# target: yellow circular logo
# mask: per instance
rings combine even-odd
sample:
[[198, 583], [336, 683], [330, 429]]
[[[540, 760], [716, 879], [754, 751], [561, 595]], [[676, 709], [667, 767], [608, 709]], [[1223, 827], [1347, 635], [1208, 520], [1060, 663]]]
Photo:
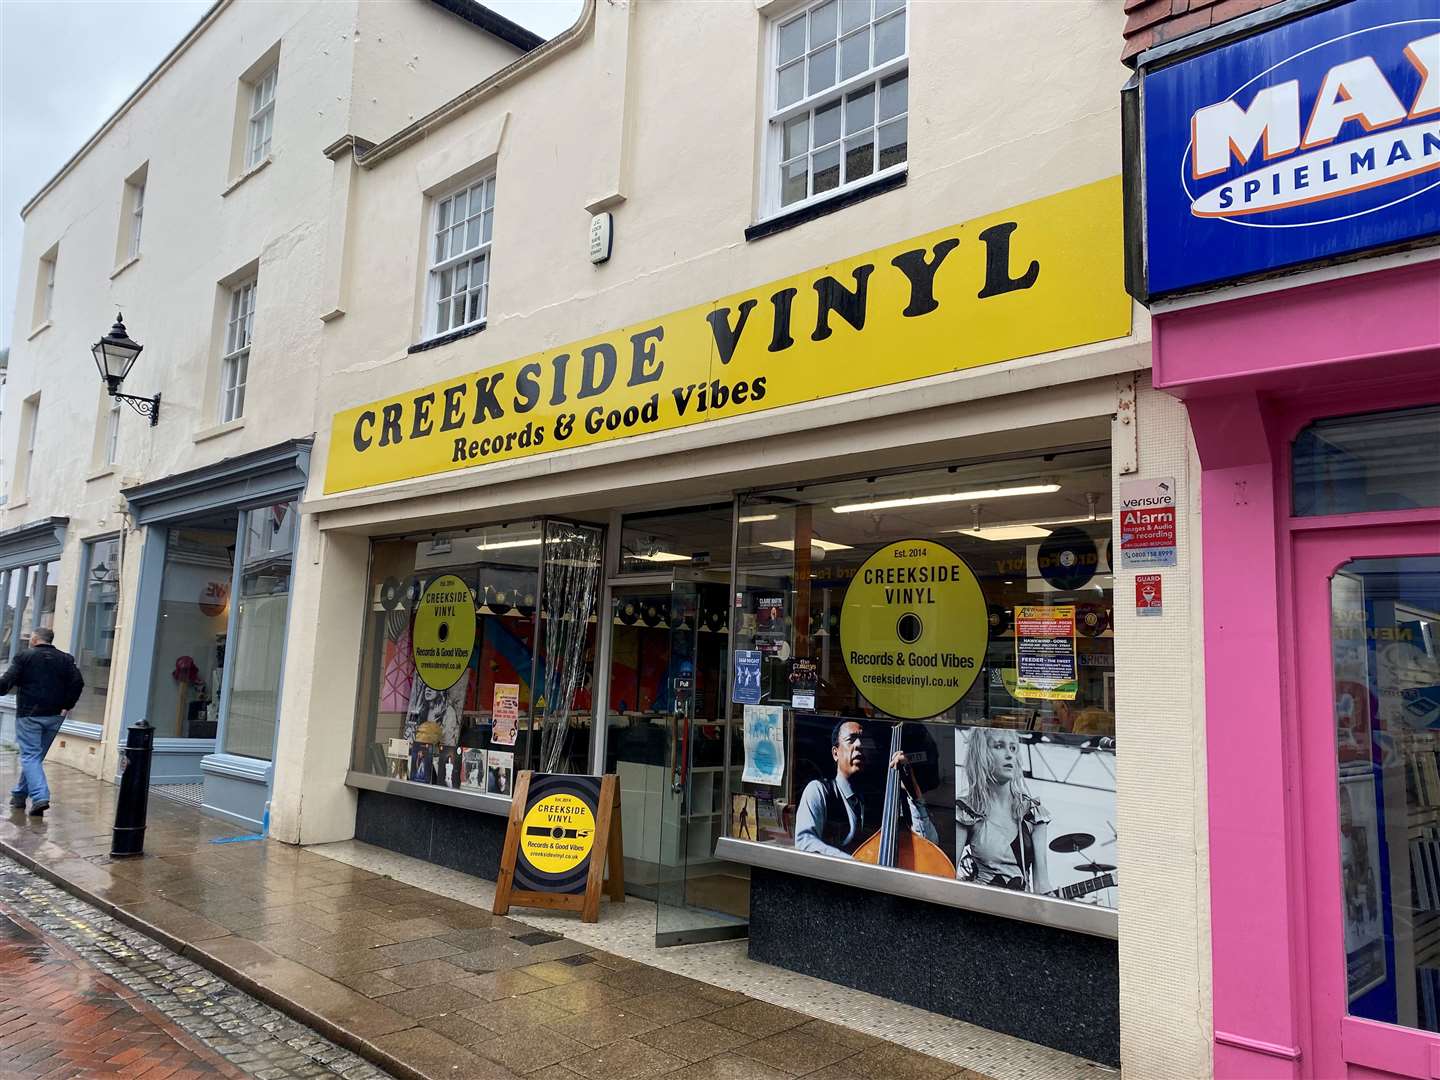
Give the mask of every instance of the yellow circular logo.
[[463, 580], [454, 575], [444, 575], [431, 582], [417, 603], [412, 634], [412, 653], [417, 673], [425, 685], [437, 690], [448, 690], [462, 677], [469, 663], [476, 639], [476, 623], [473, 594]]
[[595, 819], [589, 806], [577, 796], [565, 792], [542, 797], [525, 814], [522, 826], [521, 851], [526, 861], [537, 871], [556, 876], [576, 869], [589, 855], [594, 845]]
[[940, 715], [964, 697], [980, 670], [988, 641], [988, 613], [980, 585], [964, 560], [945, 546], [923, 538], [893, 542], [875, 553], [862, 565], [846, 590], [841, 614], [840, 637], [846, 667], [857, 689], [873, 706], [899, 719], [920, 720]]

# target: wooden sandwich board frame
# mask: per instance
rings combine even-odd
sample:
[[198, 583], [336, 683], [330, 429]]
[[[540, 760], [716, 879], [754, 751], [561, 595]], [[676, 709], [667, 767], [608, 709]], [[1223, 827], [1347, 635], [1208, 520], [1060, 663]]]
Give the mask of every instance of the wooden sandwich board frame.
[[520, 771], [512, 796], [512, 804], [492, 908], [494, 915], [506, 915], [512, 905], [581, 912], [582, 922], [598, 922], [600, 896], [603, 890], [613, 903], [624, 903], [623, 836], [618, 778], [615, 773], [601, 776], [599, 804], [596, 809], [596, 839], [590, 854], [584, 891], [571, 893], [533, 891], [516, 887], [515, 876], [523, 820], [526, 814], [532, 770]]

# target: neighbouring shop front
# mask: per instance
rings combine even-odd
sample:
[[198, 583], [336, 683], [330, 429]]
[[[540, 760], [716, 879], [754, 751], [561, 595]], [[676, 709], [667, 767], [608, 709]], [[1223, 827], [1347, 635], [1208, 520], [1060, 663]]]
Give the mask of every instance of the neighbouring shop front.
[[[62, 517], [53, 517], [0, 532], [0, 670], [9, 664], [10, 658], [29, 645], [30, 633], [37, 627], [54, 628], [61, 560], [69, 519]], [[13, 692], [0, 700], [0, 744], [15, 745], [15, 698]]]
[[307, 478], [310, 441], [289, 442], [124, 490], [137, 526], [144, 527], [123, 713], [124, 727], [146, 718], [155, 730], [151, 783], [241, 824], [260, 827], [268, 804], [277, 731], [295, 547], [299, 527], [297, 502]]
[[[1101, 1060], [1119, 1062], [1117, 755], [1113, 537], [1112, 379], [985, 436], [918, 436], [913, 425], [888, 426], [884, 446], [864, 445], [858, 425], [823, 429], [809, 465], [679, 483], [670, 497], [605, 489], [556, 499], [536, 517], [478, 513], [468, 521], [419, 497], [401, 530], [371, 526], [349, 786], [358, 791], [356, 837], [451, 868], [494, 878], [517, 771], [613, 772], [621, 783], [627, 889], [656, 902], [656, 944], [684, 944], [748, 935], [751, 956]], [[816, 288], [792, 289], [751, 343], [742, 327], [778, 284], [549, 353], [337, 414], [327, 469], [327, 493], [547, 451], [560, 431], [562, 447], [705, 422], [690, 406], [733, 416], [812, 398], [818, 375], [844, 389], [915, 378], [1051, 348], [1124, 337], [1131, 329], [1113, 224], [1119, 187], [1110, 181], [1088, 224], [1041, 202], [959, 234], [975, 266], [923, 281], [898, 266], [938, 265], [957, 245], [943, 232], [828, 267]], [[796, 329], [793, 362], [776, 370], [774, 316], [812, 327], [829, 318], [836, 341]], [[986, 274], [1011, 283], [997, 322], [986, 321]], [[1033, 253], [1054, 277], [1052, 294], [1024, 274]], [[950, 343], [962, 321], [989, 361]], [[937, 957], [987, 957], [916, 978]], [[931, 418], [934, 431], [960, 425], [964, 404]], [[1003, 236], [1017, 245], [987, 264], [984, 250]], [[488, 403], [520, 414], [501, 424]], [[549, 407], [570, 389], [578, 407]], [[898, 375], [873, 361], [897, 356]]]
[[1126, 149], [1146, 194], [1137, 288], [1154, 312], [1155, 384], [1185, 401], [1202, 469], [1206, 693], [1214, 983], [1214, 1061], [1219, 1077], [1434, 1077], [1440, 1057], [1440, 789], [1435, 782], [1440, 740], [1440, 265], [1433, 246], [1440, 231], [1440, 16], [1432, 3], [1356, 0], [1318, 10], [1280, 4], [1266, 24], [1190, 55], [1158, 50], [1141, 56], [1139, 136]]

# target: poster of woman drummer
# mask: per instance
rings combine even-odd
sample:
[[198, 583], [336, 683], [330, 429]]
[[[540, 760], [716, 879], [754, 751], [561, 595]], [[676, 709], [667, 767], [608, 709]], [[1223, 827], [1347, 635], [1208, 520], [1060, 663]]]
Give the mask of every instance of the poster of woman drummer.
[[998, 727], [973, 727], [955, 732], [956, 796], [955, 804], [957, 877], [962, 880], [1114, 908], [1118, 903], [1117, 836], [1115, 826], [1115, 753], [1112, 739], [1064, 733], [1030, 732]]

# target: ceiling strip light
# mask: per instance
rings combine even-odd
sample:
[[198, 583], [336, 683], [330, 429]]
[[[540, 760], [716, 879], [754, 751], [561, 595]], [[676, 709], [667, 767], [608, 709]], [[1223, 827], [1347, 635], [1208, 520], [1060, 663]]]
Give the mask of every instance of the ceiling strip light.
[[910, 506], [929, 505], [1027, 495], [1050, 494], [1060, 491], [1060, 484], [1047, 483], [1009, 487], [879, 500], [839, 505], [830, 508], [834, 513], [848, 513], [879, 510]]
[[[822, 551], [845, 550], [852, 550], [852, 545], [812, 538], [810, 542], [811, 547]], [[795, 551], [795, 540], [783, 540], [781, 541], [770, 541], [762, 542], [761, 546], [769, 547], [789, 551]]]
[[543, 541], [539, 536], [531, 538], [480, 543], [475, 546], [480, 550], [493, 550], [523, 547], [539, 546]]

